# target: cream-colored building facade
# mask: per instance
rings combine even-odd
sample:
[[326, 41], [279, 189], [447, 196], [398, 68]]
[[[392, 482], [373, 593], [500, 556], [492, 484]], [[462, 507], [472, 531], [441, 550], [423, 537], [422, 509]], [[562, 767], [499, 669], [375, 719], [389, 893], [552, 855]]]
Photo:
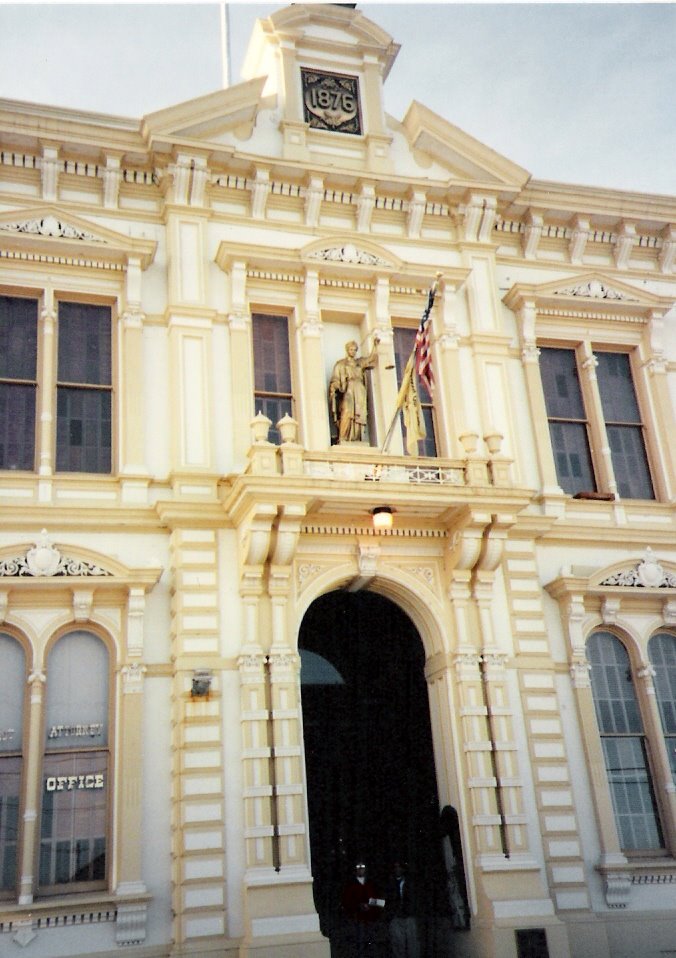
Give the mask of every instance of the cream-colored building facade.
[[[548, 955], [552, 958], [651, 958], [670, 953], [676, 933], [676, 719], [675, 334], [676, 199], [543, 182], [414, 100], [401, 120], [384, 114], [381, 90], [400, 47], [378, 25], [350, 6], [293, 4], [256, 24], [240, 84], [135, 120], [0, 100], [0, 357], [0, 648], [5, 662], [0, 725], [0, 860], [0, 955], [65, 956], [212, 956], [311, 958], [330, 955], [314, 904], [298, 634], [312, 602], [333, 591], [373, 592], [404, 610], [423, 645], [439, 806], [458, 811], [470, 928], [448, 932], [455, 954], [476, 958]], [[440, 283], [431, 316], [435, 389], [428, 417], [437, 455], [408, 456], [399, 425], [386, 453], [381, 452], [398, 393], [396, 348], [414, 334], [436, 274]], [[347, 339], [368, 352], [376, 338], [377, 362], [369, 375], [369, 436], [363, 444], [333, 444], [326, 387]], [[371, 512], [379, 505], [395, 510], [392, 529], [374, 532]], [[261, 330], [281, 331], [285, 349], [259, 350]], [[371, 634], [371, 654], [388, 657], [387, 636]], [[86, 340], [86, 362], [69, 366], [69, 353]]]

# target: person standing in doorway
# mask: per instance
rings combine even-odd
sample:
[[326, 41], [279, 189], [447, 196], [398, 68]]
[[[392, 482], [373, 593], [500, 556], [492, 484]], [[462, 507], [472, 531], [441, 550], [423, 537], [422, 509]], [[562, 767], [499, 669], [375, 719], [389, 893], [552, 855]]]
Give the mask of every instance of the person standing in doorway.
[[392, 872], [386, 889], [385, 916], [387, 922], [392, 958], [420, 958], [420, 949], [416, 913], [415, 889], [403, 863], [395, 860], [392, 867]]
[[381, 909], [375, 885], [368, 879], [366, 865], [362, 860], [355, 864], [354, 873], [343, 889], [342, 906], [348, 922], [348, 938], [349, 958], [374, 958], [374, 924], [378, 919]]

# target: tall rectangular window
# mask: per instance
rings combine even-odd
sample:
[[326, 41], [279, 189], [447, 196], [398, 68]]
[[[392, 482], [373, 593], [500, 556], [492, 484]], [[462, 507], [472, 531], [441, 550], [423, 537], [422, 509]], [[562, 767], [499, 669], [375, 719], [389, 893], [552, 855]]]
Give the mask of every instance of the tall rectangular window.
[[650, 662], [655, 671], [654, 682], [656, 697], [662, 723], [663, 733], [673, 779], [676, 784], [676, 637], [669, 633], [658, 633], [650, 639], [648, 647]]
[[[629, 354], [600, 351], [595, 354], [597, 376], [587, 378], [586, 392], [582, 387], [578, 356], [572, 348], [540, 348], [540, 367], [551, 440], [558, 480], [562, 490], [571, 495], [593, 492], [609, 493], [612, 489], [602, 488], [601, 447], [609, 446], [613, 478], [618, 494], [625, 498], [654, 499], [654, 492], [649, 470], [643, 426], [632, 377]], [[598, 423], [590, 411], [601, 407], [603, 415]], [[596, 449], [591, 439], [595, 432], [600, 437]]]
[[102, 887], [106, 877], [108, 814], [109, 803], [108, 698], [108, 651], [98, 637], [86, 632], [73, 632], [59, 639], [49, 653], [46, 703], [45, 748], [42, 775], [42, 797], [38, 883], [40, 892], [47, 893]]
[[654, 499], [654, 494], [648, 464], [642, 423], [631, 373], [629, 355], [622, 353], [597, 352], [597, 379], [615, 477], [619, 494], [625, 498]]
[[61, 302], [58, 313], [57, 435], [56, 440], [56, 470], [69, 472], [110, 473], [112, 458], [112, 358], [111, 311], [109, 307], [87, 304]]
[[253, 314], [252, 319], [253, 337], [254, 385], [255, 414], [261, 412], [273, 422], [269, 434], [270, 442], [281, 444], [281, 436], [275, 425], [286, 415], [291, 416], [293, 406], [289, 346], [288, 319], [284, 316]]
[[647, 851], [659, 849], [664, 846], [647, 752], [647, 746], [639, 703], [634, 686], [632, 669], [627, 651], [618, 638], [609, 632], [600, 631], [593, 634], [586, 643], [591, 670], [591, 683], [596, 715], [606, 766], [606, 771], [621, 847], [625, 851]]
[[22, 750], [24, 695], [26, 686], [25, 658], [23, 648], [12, 636], [0, 632], [0, 660], [3, 664], [0, 673], [0, 898], [14, 895], [16, 891], [19, 830], [19, 817], [22, 770]]
[[37, 300], [10, 296], [0, 296], [0, 470], [34, 470], [35, 464], [38, 316]]
[[[426, 438], [419, 441], [419, 452], [421, 456], [433, 457], [437, 456], [432, 399], [429, 392], [422, 383], [418, 381], [418, 391], [426, 432]], [[400, 388], [407, 362], [413, 350], [416, 336], [416, 328], [394, 327], [394, 342], [395, 364], [397, 376], [397, 384]]]

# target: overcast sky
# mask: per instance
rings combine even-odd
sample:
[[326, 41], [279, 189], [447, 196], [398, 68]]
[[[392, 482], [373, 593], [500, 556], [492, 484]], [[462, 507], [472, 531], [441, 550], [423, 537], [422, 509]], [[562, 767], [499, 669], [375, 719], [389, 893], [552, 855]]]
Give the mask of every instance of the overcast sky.
[[[386, 110], [399, 119], [415, 98], [541, 179], [675, 195], [676, 191], [676, 3], [581, 3], [463, 4], [358, 3], [358, 8], [392, 35], [402, 47], [385, 87]], [[16, 4], [0, 2], [0, 96], [134, 117], [207, 93], [222, 85], [218, 3]], [[230, 3], [231, 78], [238, 83], [244, 54], [255, 18], [268, 15], [285, 4]]]

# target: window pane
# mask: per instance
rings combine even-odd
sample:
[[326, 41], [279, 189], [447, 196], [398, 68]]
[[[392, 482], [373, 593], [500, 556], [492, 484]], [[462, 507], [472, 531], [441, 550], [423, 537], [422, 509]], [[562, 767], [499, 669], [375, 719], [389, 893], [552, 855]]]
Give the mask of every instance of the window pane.
[[578, 375], [576, 359], [574, 349], [542, 348], [540, 354], [540, 367], [548, 417], [572, 420], [585, 420], [586, 417]]
[[111, 385], [111, 312], [109, 307], [89, 304], [69, 303], [59, 303], [58, 320], [58, 381], [62, 383], [76, 383], [98, 385]]
[[100, 747], [108, 742], [108, 652], [103, 642], [95, 636], [86, 632], [73, 632], [57, 641], [49, 654], [47, 673], [46, 717], [45, 740], [47, 749], [82, 748], [88, 746]]
[[33, 470], [35, 465], [35, 421], [36, 387], [31, 385], [0, 383], [0, 469], [13, 470]]
[[16, 869], [22, 763], [21, 755], [24, 705], [26, 685], [26, 666], [23, 648], [13, 637], [0, 633], [0, 851], [0, 894], [14, 892], [17, 878]]
[[660, 633], [651, 638], [648, 647], [650, 661], [655, 671], [654, 684], [672, 773], [676, 782], [676, 637], [668, 633]]
[[57, 396], [57, 444], [56, 465], [57, 471], [100, 473], [110, 473], [112, 460], [111, 451], [112, 430], [111, 425], [111, 391], [60, 387]]
[[96, 881], [105, 879], [108, 788], [107, 752], [93, 751], [81, 753], [52, 753], [45, 758], [43, 771], [39, 874], [39, 885], [43, 888], [54, 885]]
[[4, 755], [0, 759], [0, 892], [14, 891], [16, 883], [16, 869], [19, 816], [19, 803], [21, 776], [21, 758]]
[[21, 752], [22, 746], [22, 729], [26, 679], [25, 655], [21, 644], [11, 636], [0, 632], [0, 726], [0, 753]]
[[623, 498], [654, 499], [654, 492], [648, 466], [642, 428], [639, 426], [619, 426], [607, 425], [607, 434], [618, 492]]
[[592, 668], [591, 675], [598, 723], [601, 733], [641, 733], [643, 729], [631, 673], [629, 657], [622, 643], [613, 634], [606, 632], [597, 632], [589, 638], [587, 645], [587, 653]]
[[660, 848], [663, 844], [655, 799], [646, 755], [642, 721], [636, 696], [628, 653], [618, 638], [608, 632], [600, 631], [593, 634], [587, 642], [587, 653], [591, 666], [592, 692], [605, 760], [606, 769], [621, 846], [625, 850], [638, 850]]
[[618, 492], [623, 498], [654, 499], [654, 492], [650, 475], [640, 414], [631, 372], [630, 358], [628, 354], [599, 352], [596, 356], [598, 361], [597, 378]]
[[660, 848], [663, 844], [656, 812], [656, 807], [642, 738], [608, 737], [602, 739], [607, 772], [622, 850], [640, 850]]
[[37, 300], [14, 297], [0, 296], [0, 379], [15, 379], [35, 381], [37, 364]]
[[287, 317], [258, 315], [253, 315], [254, 383], [255, 392], [271, 392], [292, 395], [289, 352], [288, 322]]
[[598, 363], [596, 372], [600, 396], [606, 422], [640, 423], [641, 419], [632, 378], [630, 360], [629, 356], [624, 353], [599, 352], [595, 354]]
[[549, 423], [550, 433], [558, 481], [563, 491], [573, 496], [579, 492], [597, 491], [589, 448], [586, 424], [556, 421]]

